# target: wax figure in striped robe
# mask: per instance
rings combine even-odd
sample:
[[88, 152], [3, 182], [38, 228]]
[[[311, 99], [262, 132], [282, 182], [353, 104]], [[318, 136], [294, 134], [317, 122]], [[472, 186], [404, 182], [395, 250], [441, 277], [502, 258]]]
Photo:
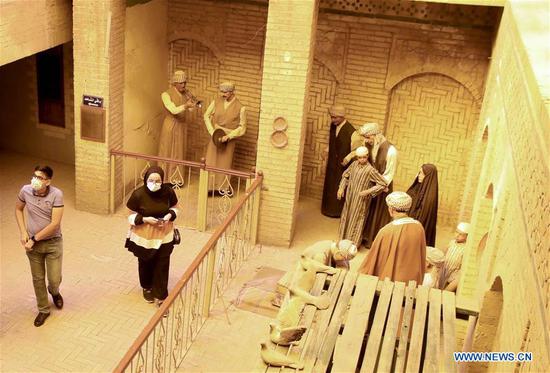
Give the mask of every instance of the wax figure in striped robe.
[[339, 229], [339, 239], [349, 239], [358, 247], [362, 240], [362, 234], [371, 197], [376, 195], [384, 190], [387, 186], [386, 180], [383, 177], [368, 161], [368, 149], [365, 147], [360, 147], [355, 150], [357, 158], [343, 174], [337, 196], [340, 201], [345, 195], [345, 201], [341, 217]]
[[412, 198], [405, 192], [396, 191], [385, 197], [389, 213], [393, 220], [382, 228], [377, 235], [366, 258], [359, 269], [360, 273], [377, 276], [381, 279], [388, 278], [392, 281], [401, 281], [406, 283], [413, 280], [418, 284], [422, 283], [426, 267], [426, 245], [424, 228], [421, 223], [406, 215], [412, 204]]
[[462, 222], [457, 226], [455, 239], [450, 242], [446, 253], [444, 262], [439, 274], [437, 282], [437, 286], [439, 289], [451, 291], [456, 291], [460, 277], [460, 273], [464, 249], [466, 244], [467, 238], [469, 231], [469, 224]]

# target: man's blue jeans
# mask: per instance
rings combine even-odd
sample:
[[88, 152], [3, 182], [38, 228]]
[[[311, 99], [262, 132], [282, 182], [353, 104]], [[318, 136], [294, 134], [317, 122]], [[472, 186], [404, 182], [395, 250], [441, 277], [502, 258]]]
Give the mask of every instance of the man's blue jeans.
[[[48, 290], [53, 295], [59, 294], [59, 288], [62, 278], [62, 267], [63, 241], [61, 237], [56, 237], [51, 239], [36, 242], [31, 251], [27, 251], [27, 255], [29, 259], [34, 289], [37, 301], [38, 310], [42, 313], [49, 313], [50, 308], [48, 296]], [[45, 282], [46, 274], [48, 279], [48, 288]]]

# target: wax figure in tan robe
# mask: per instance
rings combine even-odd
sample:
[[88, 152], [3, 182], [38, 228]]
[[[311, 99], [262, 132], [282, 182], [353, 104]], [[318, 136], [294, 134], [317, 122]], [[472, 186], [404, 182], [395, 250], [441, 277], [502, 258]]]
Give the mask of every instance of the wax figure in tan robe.
[[366, 258], [359, 269], [360, 273], [377, 276], [381, 279], [388, 278], [393, 281], [407, 282], [413, 280], [422, 285], [426, 264], [426, 246], [424, 229], [419, 222], [407, 216], [407, 211], [411, 208], [412, 198], [403, 192], [393, 192], [386, 197], [389, 213], [393, 220], [382, 228], [377, 235]]
[[[161, 94], [161, 98], [166, 111], [166, 115], [162, 125], [159, 141], [158, 156], [180, 160], [185, 159], [187, 131], [187, 125], [185, 122], [185, 115], [186, 111], [195, 109], [196, 103], [190, 100], [185, 97], [187, 77], [183, 71], [179, 70], [174, 72], [172, 79], [172, 86], [166, 91]], [[162, 163], [158, 165], [166, 171], [166, 180], [170, 182], [174, 180], [183, 183], [183, 175], [174, 175], [177, 165]], [[180, 173], [183, 174], [184, 170], [180, 167]]]
[[[246, 131], [246, 109], [235, 96], [235, 86], [233, 82], [223, 82], [219, 87], [221, 96], [211, 102], [204, 115], [204, 121], [208, 132], [211, 137], [207, 146], [206, 157], [206, 165], [217, 168], [230, 169], [232, 168], [233, 157], [235, 149], [235, 139], [244, 135]], [[214, 187], [209, 182], [209, 190], [220, 190], [220, 188], [228, 189], [229, 185], [224, 184], [225, 175], [217, 174], [215, 178]], [[218, 129], [222, 129], [226, 134], [221, 139], [221, 143], [227, 143], [222, 147], [217, 147], [212, 138], [213, 132]]]

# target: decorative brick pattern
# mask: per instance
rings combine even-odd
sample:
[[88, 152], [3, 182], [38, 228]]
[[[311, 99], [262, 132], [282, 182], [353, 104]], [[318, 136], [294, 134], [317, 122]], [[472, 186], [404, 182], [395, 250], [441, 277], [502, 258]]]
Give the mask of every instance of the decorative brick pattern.
[[322, 152], [328, 145], [330, 119], [328, 113], [328, 109], [334, 102], [337, 86], [334, 76], [327, 67], [318, 63], [314, 63], [312, 71], [312, 80], [309, 93], [309, 109], [307, 117], [307, 124], [304, 148], [302, 170], [302, 181], [300, 187], [300, 195], [305, 195], [319, 199], [322, 199], [326, 162], [321, 157]]
[[406, 190], [412, 183], [421, 165], [425, 163], [433, 163], [438, 169], [439, 193], [438, 224], [449, 225], [456, 224], [467, 172], [468, 159], [472, 146], [473, 134], [478, 118], [479, 109], [471, 94], [456, 81], [441, 75], [429, 74], [410, 78], [399, 84], [392, 92], [386, 134], [398, 150], [398, 165], [394, 179], [394, 189], [399, 190]]

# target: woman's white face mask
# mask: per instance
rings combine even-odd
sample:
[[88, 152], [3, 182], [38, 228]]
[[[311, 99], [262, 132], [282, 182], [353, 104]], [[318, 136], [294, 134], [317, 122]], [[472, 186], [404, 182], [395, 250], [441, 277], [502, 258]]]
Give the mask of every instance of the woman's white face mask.
[[147, 183], [147, 187], [151, 192], [155, 192], [161, 189], [161, 183], [159, 183], [152, 181], [148, 181]]

